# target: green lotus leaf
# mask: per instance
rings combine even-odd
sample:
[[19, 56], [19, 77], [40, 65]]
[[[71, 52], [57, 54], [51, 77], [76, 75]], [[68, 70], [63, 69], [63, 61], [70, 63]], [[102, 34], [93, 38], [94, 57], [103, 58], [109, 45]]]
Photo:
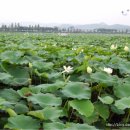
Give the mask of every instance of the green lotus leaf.
[[51, 123], [44, 123], [43, 126], [44, 130], [65, 130], [65, 124], [58, 122], [53, 122]]
[[22, 56], [17, 62], [17, 64], [24, 65], [30, 64], [29, 63], [30, 61], [25, 57], [27, 56]]
[[28, 114], [29, 115], [36, 117], [42, 120], [44, 119], [44, 115], [43, 110], [37, 110], [35, 111], [29, 111]]
[[94, 104], [95, 110], [99, 115], [100, 116], [105, 120], [108, 119], [109, 115], [109, 109], [107, 105], [97, 102]]
[[3, 108], [1, 109], [6, 110], [8, 108], [12, 108], [12, 105], [16, 104], [12, 102], [10, 102], [5, 100], [4, 98], [0, 97], [0, 108]]
[[104, 96], [102, 97], [98, 97], [98, 98], [102, 103], [107, 104], [112, 104], [114, 100], [111, 96]]
[[130, 108], [130, 97], [125, 97], [119, 100], [116, 100], [115, 102], [115, 106], [119, 109], [123, 110], [127, 108]]
[[91, 124], [98, 121], [99, 117], [99, 114], [95, 111], [94, 111], [91, 116], [87, 117], [82, 117], [82, 118], [84, 121], [85, 122], [88, 124]]
[[21, 90], [17, 90], [18, 94], [22, 97], [26, 98], [31, 95], [32, 95], [31, 89], [27, 87], [23, 87]]
[[81, 82], [69, 82], [71, 83], [67, 83], [67, 85], [63, 88], [61, 92], [63, 93], [63, 95], [67, 96], [65, 97], [70, 97], [76, 99], [74, 98], [79, 99], [90, 99], [91, 95], [91, 89], [83, 83]]
[[28, 100], [35, 104], [39, 104], [41, 107], [50, 106], [60, 106], [62, 102], [61, 98], [55, 96], [55, 95], [47, 93], [45, 94], [41, 93], [37, 93], [39, 94], [32, 94], [32, 96], [30, 96], [29, 95]]
[[47, 107], [43, 109], [44, 116], [45, 120], [48, 120], [55, 121], [60, 117], [64, 116], [63, 110], [59, 108], [55, 107]]
[[[6, 44], [5, 48], [7, 49], [11, 48], [11, 49], [17, 50], [18, 46], [17, 44], [11, 42], [11, 44], [10, 41], [8, 41], [10, 44]], [[14, 49], [14, 48], [15, 48], [16, 49]]]
[[8, 122], [5, 126], [5, 128], [13, 129], [24, 130], [28, 130], [26, 129], [31, 130], [29, 129], [34, 130], [38, 130], [40, 127], [40, 122], [35, 119], [31, 118], [33, 117], [22, 115], [16, 115], [18, 116], [8, 118]]
[[117, 108], [115, 105], [112, 105], [111, 108], [112, 112], [119, 114], [117, 115], [124, 114], [125, 114], [125, 111]]
[[0, 72], [0, 80], [2, 81], [7, 80], [13, 77], [8, 73]]
[[118, 81], [117, 80], [115, 77], [104, 72], [95, 72], [97, 73], [93, 73], [90, 75], [92, 79], [93, 80], [96, 82], [109, 84], [108, 85], [110, 86]]
[[30, 83], [30, 79], [24, 78], [14, 78], [14, 79], [9, 81], [9, 84], [14, 86], [18, 86], [27, 85]]
[[124, 62], [122, 60], [122, 58], [116, 56], [118, 55], [113, 54], [112, 56], [111, 54], [111, 58], [109, 62], [109, 63], [111, 67], [111, 68], [118, 69], [120, 67], [118, 66], [120, 62]]
[[19, 45], [19, 49], [24, 50], [30, 50], [31, 47], [31, 50], [35, 50], [36, 47], [30, 42], [25, 42]]
[[12, 65], [6, 64], [2, 64], [3, 69], [11, 75], [16, 78], [29, 78], [29, 73], [27, 69], [20, 66]]
[[130, 84], [126, 83], [122, 83], [124, 84], [120, 84], [114, 87], [114, 92], [115, 96], [119, 98], [128, 97], [130, 96]]
[[43, 58], [39, 56], [34, 54], [34, 55], [31, 53], [27, 53], [26, 55], [25, 53], [24, 59], [26, 59], [30, 62], [28, 63], [31, 63], [35, 61], [44, 61], [44, 59]]
[[57, 72], [53, 72], [48, 74], [48, 79], [55, 82], [56, 80], [60, 80], [59, 79], [62, 74], [62, 73]]
[[1, 53], [0, 57], [2, 61], [4, 61], [14, 64], [12, 63], [17, 63], [18, 61], [21, 57], [21, 55], [22, 57], [24, 53], [20, 51], [3, 51], [5, 52]]
[[27, 114], [30, 115], [34, 116], [43, 120], [49, 120], [54, 121], [58, 120], [58, 118], [63, 116], [63, 111], [60, 109], [56, 107], [46, 107], [42, 110], [31, 111]]
[[2, 89], [4, 90], [0, 90], [0, 96], [8, 101], [11, 101], [16, 102], [20, 100], [20, 95], [17, 93], [18, 92], [12, 89]]
[[90, 126], [90, 125], [83, 123], [85, 124], [73, 123], [67, 123], [66, 126], [67, 127], [63, 130], [97, 130], [94, 126]]
[[7, 107], [6, 112], [8, 112], [8, 113], [12, 118], [12, 116], [16, 116], [17, 115], [15, 111], [13, 109], [9, 108], [8, 109]]
[[122, 83], [130, 84], [130, 76], [127, 77], [122, 80], [124, 82]]
[[4, 98], [0, 97], [0, 104], [1, 104], [6, 101]]
[[91, 116], [94, 111], [94, 107], [90, 100], [71, 100], [73, 101], [69, 101], [69, 105], [74, 109], [75, 109], [82, 115], [86, 116], [87, 117]]
[[130, 63], [125, 61], [123, 61], [119, 63], [119, 69], [121, 73], [130, 73]]
[[25, 113], [29, 111], [29, 107], [28, 109], [27, 105], [21, 103], [17, 103], [14, 107], [14, 109], [16, 113], [21, 114]]
[[36, 70], [46, 71], [52, 69], [53, 65], [53, 63], [51, 62], [45, 62], [41, 61], [43, 62], [39, 61], [34, 61], [32, 64], [34, 68], [38, 69]]
[[56, 81], [55, 83], [51, 84], [41, 84], [34, 87], [30, 87], [31, 91], [35, 93], [42, 92], [44, 93], [49, 92], [54, 92], [59, 89], [64, 87], [65, 83], [61, 81]]
[[37, 76], [41, 78], [45, 78], [48, 79], [48, 73], [46, 72], [40, 72], [36, 69], [35, 68], [34, 72]]
[[2, 64], [3, 70], [10, 74], [10, 75], [13, 77], [3, 81], [4, 83], [9, 84], [15, 86], [19, 86], [29, 84], [29, 80], [30, 78], [29, 73], [27, 69], [19, 66], [6, 64]]
[[44, 130], [98, 130], [93, 126], [91, 126], [87, 124], [80, 124], [76, 123], [78, 124], [74, 123], [69, 123], [65, 124], [58, 122], [54, 122], [52, 123], [45, 123], [43, 124]]

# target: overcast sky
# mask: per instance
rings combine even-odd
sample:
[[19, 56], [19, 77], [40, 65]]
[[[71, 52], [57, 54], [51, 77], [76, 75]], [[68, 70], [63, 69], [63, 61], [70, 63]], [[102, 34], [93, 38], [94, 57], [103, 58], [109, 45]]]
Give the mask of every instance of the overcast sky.
[[[130, 11], [128, 12], [125, 10], [130, 9], [130, 0], [0, 0], [0, 23], [7, 22], [27, 22], [48, 23], [60, 23], [81, 24], [87, 24], [104, 22], [108, 24], [125, 24], [130, 25]], [[123, 10], [126, 14], [127, 12], [127, 15], [122, 15], [121, 11]]]

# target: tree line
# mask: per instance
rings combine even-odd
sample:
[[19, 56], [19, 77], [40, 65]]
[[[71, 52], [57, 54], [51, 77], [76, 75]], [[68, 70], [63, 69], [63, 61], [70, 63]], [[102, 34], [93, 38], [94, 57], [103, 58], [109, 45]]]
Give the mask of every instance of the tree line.
[[78, 29], [73, 26], [71, 26], [67, 28], [60, 28], [55, 26], [53, 27], [41, 27], [39, 24], [35, 25], [24, 26], [19, 24], [20, 23], [11, 23], [10, 25], [2, 24], [0, 28], [0, 32], [30, 32], [34, 33], [32, 32], [37, 33], [53, 33], [51, 32], [58, 33], [130, 33], [130, 30], [126, 29], [126, 30], [108, 29], [102, 28], [87, 30]]
[[2, 32], [58, 32], [58, 27], [40, 27], [39, 23], [38, 25], [33, 25], [25, 26], [21, 25], [18, 23], [13, 24], [13, 23], [9, 25], [3, 24], [1, 25], [0, 30]]

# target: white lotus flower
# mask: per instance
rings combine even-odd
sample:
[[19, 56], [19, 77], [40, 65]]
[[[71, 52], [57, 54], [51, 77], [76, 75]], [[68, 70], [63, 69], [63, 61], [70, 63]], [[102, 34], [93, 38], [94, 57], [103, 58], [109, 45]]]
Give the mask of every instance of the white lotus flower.
[[105, 66], [103, 71], [108, 72], [106, 73], [111, 74], [113, 71], [113, 69], [109, 68], [105, 68]]
[[87, 73], [90, 73], [88, 74], [92, 73], [92, 68], [88, 66], [87, 69]]
[[110, 48], [112, 50], [113, 50], [117, 49], [117, 45], [112, 44]]
[[124, 49], [127, 53], [129, 50], [128, 46], [125, 46]]
[[64, 72], [69, 73], [73, 71], [73, 67], [69, 66], [68, 67], [64, 66], [63, 65], [64, 71], [61, 73], [66, 73]]

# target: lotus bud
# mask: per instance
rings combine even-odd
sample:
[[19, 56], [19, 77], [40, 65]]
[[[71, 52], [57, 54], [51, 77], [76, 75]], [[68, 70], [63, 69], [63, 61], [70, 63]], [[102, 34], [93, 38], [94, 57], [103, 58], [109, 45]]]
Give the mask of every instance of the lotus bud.
[[88, 74], [92, 73], [92, 68], [88, 66], [87, 69], [87, 73], [90, 73]]
[[105, 68], [105, 66], [103, 71], [108, 72], [106, 73], [110, 74], [114, 71], [110, 68]]
[[124, 51], [128, 52], [129, 50], [128, 46], [125, 46], [124, 49]]
[[32, 63], [29, 62], [29, 68], [32, 68]]

